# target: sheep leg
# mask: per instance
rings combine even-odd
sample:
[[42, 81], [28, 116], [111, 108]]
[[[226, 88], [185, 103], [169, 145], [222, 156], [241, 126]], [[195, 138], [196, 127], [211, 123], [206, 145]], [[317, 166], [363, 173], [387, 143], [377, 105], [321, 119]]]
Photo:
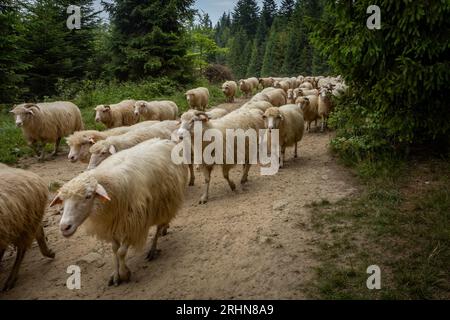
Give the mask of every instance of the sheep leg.
[[325, 120], [325, 118], [323, 114], [321, 118], [322, 118], [321, 128], [321, 132], [324, 132]]
[[130, 245], [122, 243], [119, 249], [118, 250], [117, 255], [119, 263], [119, 268], [118, 272], [119, 276], [119, 284], [125, 282], [130, 282], [131, 272], [129, 269], [126, 264], [126, 256]]
[[236, 190], [236, 186], [233, 181], [229, 178], [229, 171], [231, 170], [231, 166], [222, 165], [222, 171], [224, 179], [226, 179], [232, 191], [234, 191]]
[[193, 164], [189, 164], [190, 178], [189, 186], [194, 186], [195, 182], [194, 167], [194, 165]]
[[51, 155], [54, 156], [56, 156], [58, 152], [58, 150], [61, 140], [60, 136], [55, 143], [54, 150]]
[[295, 149], [294, 158], [298, 158], [298, 149], [297, 151], [298, 147], [298, 142], [295, 142]]
[[168, 234], [168, 230], [170, 227], [170, 225], [168, 224], [164, 224], [163, 226], [162, 224], [161, 231], [161, 236], [166, 236]]
[[199, 204], [206, 204], [208, 200], [209, 196], [209, 190], [211, 177], [211, 173], [213, 168], [213, 166], [202, 166], [203, 176], [204, 174], [205, 180], [205, 190], [203, 194], [200, 199]]
[[158, 238], [162, 231], [164, 227], [164, 225], [158, 225], [153, 239], [151, 247], [147, 255], [147, 260], [150, 261], [151, 261], [157, 258], [161, 252], [161, 250], [158, 250], [157, 247], [157, 242]]
[[282, 146], [280, 161], [280, 168], [283, 168], [284, 166], [285, 159], [285, 155], [286, 147], [284, 146]]
[[244, 164], [243, 169], [243, 173], [241, 179], [241, 184], [245, 184], [248, 180], [248, 174], [251, 167], [251, 164]]
[[120, 246], [119, 242], [115, 240], [113, 240], [112, 247], [114, 258], [114, 266], [115, 270], [111, 276], [108, 285], [110, 286], [114, 286], [112, 285], [118, 286], [120, 283], [119, 269], [120, 267], [118, 256], [117, 254]]
[[19, 270], [24, 257], [26, 252], [26, 248], [24, 247], [18, 247], [17, 250], [15, 262], [11, 272], [3, 288], [3, 291], [7, 291], [11, 290], [14, 286], [16, 282], [18, 275]]
[[0, 264], [2, 260], [5, 252], [5, 249], [0, 249]]
[[48, 248], [44, 232], [42, 226], [39, 226], [38, 231], [37, 229], [36, 239], [38, 243], [40, 250], [43, 256], [54, 259], [53, 258], [55, 257], [55, 253], [51, 250]]

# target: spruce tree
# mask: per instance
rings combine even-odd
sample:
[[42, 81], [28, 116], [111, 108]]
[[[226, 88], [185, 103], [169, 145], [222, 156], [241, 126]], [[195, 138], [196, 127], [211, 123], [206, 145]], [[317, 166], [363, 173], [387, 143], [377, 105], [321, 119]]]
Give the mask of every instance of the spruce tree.
[[112, 29], [112, 55], [111, 70], [116, 77], [121, 80], [136, 80], [151, 77], [167, 76], [180, 81], [186, 81], [191, 73], [189, 70], [192, 65], [187, 56], [188, 43], [184, 26], [185, 21], [192, 20], [194, 12], [191, 8], [195, 0], [167, 0], [157, 1], [135, 0], [117, 0], [107, 7], [110, 14]]
[[25, 26], [21, 18], [18, 6], [11, 0], [5, 0], [0, 6], [0, 94], [0, 103], [11, 103], [17, 100], [20, 95], [23, 94], [24, 90], [22, 85], [26, 70], [30, 66], [22, 61], [26, 53], [24, 46], [24, 32]]
[[241, 29], [244, 30], [249, 38], [253, 38], [256, 33], [258, 25], [259, 17], [259, 8], [257, 4], [256, 0], [238, 0], [234, 8], [232, 15], [232, 21], [233, 19], [232, 27], [233, 33]]

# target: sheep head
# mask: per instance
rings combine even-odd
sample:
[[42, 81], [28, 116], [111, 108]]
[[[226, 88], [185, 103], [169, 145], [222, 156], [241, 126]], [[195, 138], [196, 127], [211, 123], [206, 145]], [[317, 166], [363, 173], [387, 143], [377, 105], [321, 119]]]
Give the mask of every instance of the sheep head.
[[51, 203], [50, 208], [59, 204], [64, 204], [63, 214], [60, 223], [60, 231], [64, 237], [68, 237], [72, 236], [88, 217], [94, 212], [96, 204], [98, 204], [98, 201], [105, 202], [112, 201], [105, 189], [88, 171], [75, 178], [63, 186]]
[[210, 120], [210, 118], [208, 114], [204, 112], [195, 110], [190, 110], [186, 112], [181, 116], [181, 122], [180, 127], [177, 131], [178, 138], [179, 140], [183, 140], [186, 136], [193, 134], [195, 122], [206, 122]]
[[147, 105], [146, 101], [137, 101], [134, 106], [134, 112], [136, 116], [138, 116], [143, 113], [144, 113], [145, 110]]
[[91, 170], [95, 168], [102, 162], [110, 156], [116, 153], [117, 153], [117, 149], [110, 141], [106, 140], [101, 140], [96, 143], [91, 147], [89, 151], [91, 155], [88, 167], [89, 168], [86, 169]]
[[264, 122], [265, 122], [265, 126], [269, 131], [269, 132], [274, 129], [279, 129], [280, 125], [283, 120], [283, 116], [279, 108], [275, 107], [271, 107], [266, 110], [263, 116]]
[[32, 120], [32, 119], [40, 110], [39, 106], [33, 103], [27, 103], [19, 105], [13, 107], [13, 109], [9, 112], [15, 115], [15, 123], [17, 127], [23, 127], [27, 123]]
[[112, 117], [111, 113], [111, 109], [110, 105], [98, 105], [94, 110], [96, 111], [95, 120], [96, 122], [100, 122], [105, 123], [111, 121], [111, 117]]

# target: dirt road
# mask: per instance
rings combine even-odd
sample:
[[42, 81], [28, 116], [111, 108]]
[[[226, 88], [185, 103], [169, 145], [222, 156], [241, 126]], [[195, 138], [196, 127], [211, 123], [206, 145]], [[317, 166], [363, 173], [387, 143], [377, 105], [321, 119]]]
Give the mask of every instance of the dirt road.
[[[55, 210], [48, 210], [45, 220], [45, 230], [51, 247], [56, 253], [56, 258], [52, 261], [41, 256], [36, 244], [29, 250], [24, 260], [16, 287], [11, 291], [0, 295], [0, 299], [298, 299], [307, 298], [306, 283], [313, 275], [314, 261], [311, 254], [318, 244], [317, 237], [310, 227], [310, 212], [304, 205], [323, 199], [334, 202], [354, 192], [352, 175], [334, 160], [328, 150], [330, 135], [313, 132], [305, 135], [299, 147], [299, 158], [294, 161], [292, 148], [288, 151], [285, 167], [275, 176], [261, 176], [259, 168], [255, 166], [251, 169], [249, 182], [246, 188], [231, 192], [219, 169], [214, 169], [210, 193], [210, 201], [205, 205], [197, 204], [203, 189], [203, 179], [200, 172], [196, 172], [196, 185], [188, 189], [184, 206], [169, 230], [169, 234], [158, 243], [162, 253], [156, 260], [147, 263], [144, 252], [130, 251], [128, 264], [133, 273], [131, 282], [117, 287], [108, 287], [107, 283], [112, 270], [112, 252], [110, 246], [84, 234], [81, 228], [72, 239], [64, 239], [58, 231], [59, 213]], [[81, 164], [69, 164], [65, 156], [43, 163], [36, 163], [35, 159], [24, 160], [30, 170], [39, 174], [50, 183], [64, 183], [83, 171], [85, 166]], [[67, 269], [71, 265], [81, 266], [81, 290], [70, 290], [66, 287]], [[4, 282], [14, 261], [14, 252], [8, 251], [0, 268], [0, 285]], [[238, 183], [241, 172], [240, 167], [231, 171], [232, 179]], [[153, 232], [153, 228], [149, 235], [149, 243]]]

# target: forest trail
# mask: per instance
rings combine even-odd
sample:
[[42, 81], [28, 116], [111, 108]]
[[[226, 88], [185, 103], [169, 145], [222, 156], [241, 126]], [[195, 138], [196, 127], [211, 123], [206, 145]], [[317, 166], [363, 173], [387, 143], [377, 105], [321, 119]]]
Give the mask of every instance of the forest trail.
[[[58, 226], [60, 215], [56, 208], [48, 210], [44, 222], [49, 245], [56, 253], [56, 258], [52, 261], [42, 257], [35, 243], [26, 254], [16, 287], [8, 293], [0, 293], [0, 299], [303, 299], [307, 298], [308, 281], [313, 277], [316, 264], [312, 254], [319, 244], [319, 239], [310, 226], [310, 211], [304, 205], [325, 199], [333, 203], [355, 192], [355, 182], [350, 172], [337, 163], [329, 151], [330, 133], [321, 133], [314, 131], [305, 135], [299, 146], [299, 159], [293, 159], [293, 148], [288, 149], [286, 165], [276, 176], [261, 176], [257, 165], [251, 168], [248, 185], [232, 193], [217, 167], [213, 172], [209, 202], [205, 205], [197, 204], [203, 189], [203, 178], [200, 172], [196, 171], [196, 185], [188, 189], [183, 208], [171, 225], [168, 235], [158, 242], [162, 254], [151, 263], [145, 260], [145, 251], [129, 251], [128, 265], [133, 273], [131, 282], [117, 287], [108, 287], [107, 283], [112, 270], [112, 251], [109, 245], [85, 235], [82, 227], [71, 239], [65, 239], [59, 234]], [[35, 159], [26, 159], [21, 163], [45, 179], [49, 184], [57, 182], [61, 184], [68, 181], [85, 169], [84, 164], [69, 164], [64, 153], [56, 159], [38, 164]], [[81, 290], [70, 290], [66, 287], [67, 269], [71, 265], [81, 266]], [[15, 254], [11, 250], [6, 253], [0, 268], [0, 283], [4, 283], [14, 261]], [[240, 166], [231, 171], [231, 178], [238, 183], [241, 172]], [[148, 238], [148, 244], [154, 232], [152, 228]], [[227, 108], [237, 106], [228, 104]]]

